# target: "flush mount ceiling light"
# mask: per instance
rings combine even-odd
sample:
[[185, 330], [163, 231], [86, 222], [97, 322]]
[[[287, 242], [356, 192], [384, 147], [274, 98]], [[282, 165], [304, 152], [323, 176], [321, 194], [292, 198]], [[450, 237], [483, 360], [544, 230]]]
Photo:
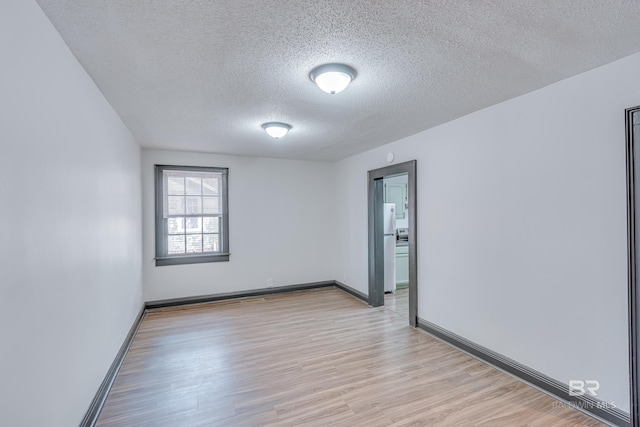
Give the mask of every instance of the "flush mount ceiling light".
[[310, 74], [310, 79], [315, 82], [320, 89], [327, 93], [334, 94], [338, 93], [344, 90], [356, 76], [356, 71], [348, 65], [332, 63], [319, 66], [312, 70]]
[[285, 136], [292, 127], [291, 125], [285, 123], [277, 122], [270, 122], [262, 124], [262, 128], [265, 130], [268, 135], [272, 137], [277, 139]]

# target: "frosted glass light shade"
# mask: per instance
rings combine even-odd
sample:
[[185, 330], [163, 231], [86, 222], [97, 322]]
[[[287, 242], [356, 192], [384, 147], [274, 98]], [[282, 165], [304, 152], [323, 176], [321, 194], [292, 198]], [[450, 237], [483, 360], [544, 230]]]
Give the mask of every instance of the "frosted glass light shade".
[[320, 89], [327, 93], [334, 94], [341, 92], [348, 86], [355, 77], [356, 73], [354, 69], [344, 64], [324, 64], [311, 71], [310, 76], [311, 80], [315, 82]]
[[281, 138], [286, 135], [292, 126], [285, 123], [277, 122], [270, 122], [262, 124], [262, 128], [265, 130], [268, 135], [276, 139]]
[[338, 93], [344, 90], [348, 86], [351, 81], [351, 77], [345, 73], [339, 72], [326, 72], [316, 77], [315, 82], [321, 90], [327, 93], [334, 94]]

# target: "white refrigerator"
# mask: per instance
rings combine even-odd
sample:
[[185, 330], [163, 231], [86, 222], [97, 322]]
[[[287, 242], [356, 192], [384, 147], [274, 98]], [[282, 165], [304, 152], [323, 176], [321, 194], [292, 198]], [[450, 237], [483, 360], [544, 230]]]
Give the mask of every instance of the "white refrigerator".
[[396, 255], [395, 251], [396, 245], [396, 226], [395, 203], [384, 203], [383, 227], [384, 241], [384, 292], [395, 292], [396, 286]]

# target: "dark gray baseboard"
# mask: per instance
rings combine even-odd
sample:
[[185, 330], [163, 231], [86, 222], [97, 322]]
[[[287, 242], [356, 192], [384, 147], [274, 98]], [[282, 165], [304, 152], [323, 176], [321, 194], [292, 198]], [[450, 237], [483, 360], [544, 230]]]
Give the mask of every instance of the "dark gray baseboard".
[[303, 283], [298, 285], [278, 286], [277, 287], [236, 292], [227, 292], [219, 294], [203, 295], [191, 297], [164, 299], [166, 300], [147, 301], [145, 304], [145, 309], [150, 310], [157, 308], [162, 308], [175, 307], [183, 305], [202, 304], [210, 302], [221, 301], [244, 298], [249, 298], [275, 294], [279, 294], [288, 292], [305, 291], [310, 289], [327, 288], [335, 285], [335, 281], [331, 280], [321, 282]]
[[341, 282], [337, 281], [334, 282], [336, 288], [337, 288], [359, 299], [368, 304], [369, 304], [369, 299], [368, 295], [365, 294]]
[[595, 417], [610, 424], [622, 427], [630, 427], [630, 415], [625, 412], [591, 396], [569, 396], [569, 386], [558, 381], [484, 347], [474, 343], [456, 334], [418, 317], [418, 327], [439, 339], [469, 354], [514, 376], [560, 399], [572, 407]]
[[281, 286], [277, 287], [244, 291], [214, 294], [199, 296], [177, 298], [161, 300], [149, 301], [145, 303], [145, 308], [149, 310], [154, 309], [196, 304], [200, 304], [226, 300], [256, 297], [282, 293], [292, 292], [329, 287], [335, 287], [369, 304], [369, 299], [367, 295], [341, 282], [331, 280], [329, 281], [324, 281], [293, 285]]
[[132, 342], [135, 335], [141, 323], [146, 311], [143, 304], [122, 345], [90, 405], [79, 425], [81, 427], [93, 427], [96, 423], [110, 390]]
[[150, 309], [165, 308], [170, 307], [205, 303], [226, 300], [261, 296], [298, 291], [335, 286], [335, 281], [322, 281], [317, 282], [260, 289], [235, 292], [224, 293], [190, 297], [177, 298], [161, 300], [151, 301], [145, 303], [145, 308]]
[[212, 302], [235, 299], [248, 298], [283, 293], [300, 291], [328, 287], [335, 287], [369, 304], [369, 299], [367, 295], [341, 282], [331, 280], [329, 281], [324, 281], [293, 285], [281, 286], [277, 287], [244, 291], [214, 294], [199, 296], [177, 298], [161, 300], [149, 301], [145, 303], [145, 309], [155, 309]]

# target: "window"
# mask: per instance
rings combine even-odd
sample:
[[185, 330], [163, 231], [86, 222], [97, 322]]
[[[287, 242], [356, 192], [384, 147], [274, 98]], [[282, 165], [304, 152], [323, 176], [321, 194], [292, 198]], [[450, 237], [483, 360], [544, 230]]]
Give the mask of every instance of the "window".
[[228, 209], [227, 204], [227, 184], [228, 168], [166, 166], [156, 165], [156, 266], [210, 262], [229, 261]]

